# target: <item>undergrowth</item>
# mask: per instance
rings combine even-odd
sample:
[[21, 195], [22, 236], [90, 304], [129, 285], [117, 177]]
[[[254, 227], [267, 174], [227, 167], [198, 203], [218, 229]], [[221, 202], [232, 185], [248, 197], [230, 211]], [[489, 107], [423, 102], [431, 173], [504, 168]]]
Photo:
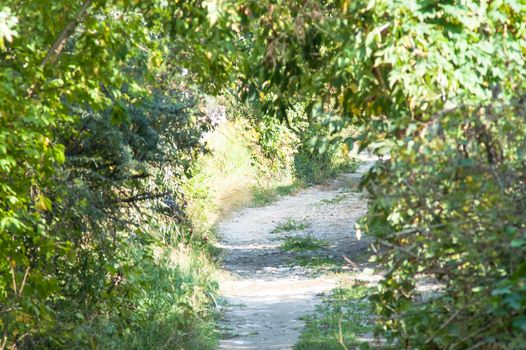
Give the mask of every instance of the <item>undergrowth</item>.
[[300, 252], [305, 251], [316, 250], [327, 247], [329, 244], [328, 242], [323, 240], [317, 239], [311, 236], [303, 236], [295, 237], [287, 236], [280, 247], [281, 250], [286, 251]]
[[336, 350], [349, 349], [358, 347], [366, 349], [368, 345], [359, 340], [361, 335], [368, 333], [373, 331], [372, 308], [367, 298], [370, 292], [370, 288], [362, 284], [356, 282], [353, 284], [343, 285], [333, 290], [330, 295], [324, 298], [322, 302], [317, 308], [316, 313], [304, 317], [306, 325], [298, 341], [293, 350]]
[[[282, 196], [290, 194], [304, 185], [300, 181], [294, 180], [290, 164], [284, 163], [278, 166], [279, 160], [269, 159], [259, 144], [259, 133], [246, 119], [236, 118], [221, 125], [211, 134], [206, 139], [210, 153], [202, 156], [195, 163], [192, 170], [192, 178], [185, 188], [191, 198], [189, 205], [196, 222], [207, 223], [213, 226], [219, 218], [226, 216], [237, 209], [248, 206], [260, 206], [269, 204]], [[284, 145], [290, 149], [295, 146], [291, 143]], [[286, 129], [279, 132], [286, 134]]]
[[318, 203], [318, 205], [328, 205], [337, 204], [343, 202], [348, 196], [344, 193], [340, 193], [335, 196], [331, 198], [327, 199], [320, 200]]
[[343, 266], [334, 257], [318, 254], [314, 255], [308, 254], [301, 254], [301, 253], [296, 256], [292, 259], [292, 264], [307, 268], [309, 269], [311, 273], [316, 274], [331, 272], [335, 273], [343, 271]]
[[301, 181], [295, 179], [292, 183], [288, 184], [281, 184], [277, 183], [269, 185], [262, 185], [260, 184], [252, 187], [252, 205], [257, 207], [258, 206], [264, 206], [270, 204], [274, 202], [278, 199], [283, 196], [291, 195], [300, 189], [305, 187], [305, 184]]
[[289, 218], [285, 221], [280, 223], [273, 229], [272, 233], [278, 233], [296, 231], [300, 231], [304, 230], [309, 227], [310, 227], [310, 223], [306, 221], [301, 221], [291, 218]]
[[[142, 265], [140, 273], [132, 274], [124, 287], [134, 307], [121, 314], [110, 313], [96, 323], [95, 332], [97, 332], [98, 345], [105, 349], [213, 349], [217, 342], [215, 303], [215, 292], [217, 288], [214, 278], [215, 266], [210, 263], [210, 257], [196, 249], [181, 246], [177, 249], [160, 251], [161, 256], [154, 259], [149, 259], [143, 256], [136, 256], [133, 263]], [[115, 322], [120, 318], [128, 319], [127, 323]]]

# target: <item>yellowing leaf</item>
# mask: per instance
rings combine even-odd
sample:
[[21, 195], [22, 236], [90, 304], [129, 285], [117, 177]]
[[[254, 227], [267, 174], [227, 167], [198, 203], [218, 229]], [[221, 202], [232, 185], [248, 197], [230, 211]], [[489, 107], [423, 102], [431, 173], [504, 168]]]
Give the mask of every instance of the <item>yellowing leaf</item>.
[[35, 206], [38, 210], [44, 211], [51, 210], [52, 208], [52, 203], [50, 199], [46, 197], [42, 194], [40, 194], [37, 198]]

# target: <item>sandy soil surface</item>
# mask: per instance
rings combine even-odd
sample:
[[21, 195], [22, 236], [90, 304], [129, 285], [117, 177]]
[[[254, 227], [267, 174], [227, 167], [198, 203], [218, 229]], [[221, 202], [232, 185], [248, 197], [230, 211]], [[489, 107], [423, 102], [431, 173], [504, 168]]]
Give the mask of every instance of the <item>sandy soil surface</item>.
[[[342, 175], [325, 184], [311, 187], [264, 207], [243, 209], [219, 224], [220, 245], [225, 251], [224, 266], [225, 276], [220, 282], [220, 290], [226, 302], [222, 326], [225, 335], [220, 344], [220, 349], [291, 349], [299, 337], [303, 324], [301, 316], [314, 312], [319, 297], [334, 288], [341, 276], [333, 271], [301, 267], [297, 256], [304, 253], [287, 252], [279, 249], [285, 236], [310, 236], [328, 242], [328, 246], [315, 252], [317, 258], [332, 261], [339, 270], [352, 269], [360, 271], [368, 270], [367, 255], [368, 238], [357, 235], [355, 228], [356, 221], [365, 214], [367, 198], [364, 193], [357, 191], [357, 185], [362, 175], [373, 163], [372, 159], [362, 156], [362, 164], [356, 173]], [[277, 226], [291, 220], [305, 224], [303, 229], [286, 232], [273, 232]], [[355, 266], [347, 264], [343, 256], [354, 262]]]

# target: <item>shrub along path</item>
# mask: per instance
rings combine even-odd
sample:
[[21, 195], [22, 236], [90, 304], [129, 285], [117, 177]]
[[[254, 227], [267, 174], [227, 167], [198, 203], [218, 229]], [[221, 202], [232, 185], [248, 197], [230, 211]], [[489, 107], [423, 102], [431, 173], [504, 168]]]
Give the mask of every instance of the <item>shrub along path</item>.
[[[224, 267], [226, 272], [220, 283], [221, 292], [226, 302], [222, 324], [223, 338], [219, 349], [291, 349], [296, 342], [303, 328], [302, 316], [314, 312], [320, 296], [334, 288], [343, 275], [338, 273], [354, 269], [362, 270], [368, 267], [367, 258], [368, 238], [358, 238], [353, 225], [366, 211], [366, 198], [364, 193], [358, 192], [357, 187], [360, 178], [373, 162], [365, 158], [357, 172], [352, 174], [343, 174], [323, 185], [317, 185], [301, 191], [293, 196], [285, 197], [268, 206], [245, 209], [219, 224], [220, 246], [225, 250]], [[350, 266], [342, 256], [349, 258], [357, 266]]]

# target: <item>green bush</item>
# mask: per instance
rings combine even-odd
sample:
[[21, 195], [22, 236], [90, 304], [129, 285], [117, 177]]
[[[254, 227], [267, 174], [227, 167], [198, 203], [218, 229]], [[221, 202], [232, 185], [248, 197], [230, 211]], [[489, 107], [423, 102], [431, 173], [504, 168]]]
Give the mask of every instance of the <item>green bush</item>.
[[[461, 108], [446, 113], [422, 130], [419, 137], [414, 137], [410, 147], [402, 143], [396, 151], [398, 157], [383, 162], [374, 168], [368, 179], [372, 200], [367, 223], [369, 230], [378, 240], [379, 261], [389, 269], [378, 292], [373, 297], [388, 335], [398, 342], [402, 341], [417, 349], [466, 348], [471, 347], [521, 349], [526, 348], [526, 261], [526, 225], [524, 219], [526, 196], [526, 164], [523, 159], [526, 152], [526, 106], [523, 98], [506, 101], [497, 100], [479, 108]], [[440, 289], [434, 293], [424, 293], [418, 287], [419, 276], [433, 277], [432, 282]]]
[[349, 171], [351, 172], [356, 170], [356, 162], [338, 150], [334, 150], [323, 153], [313, 150], [306, 146], [301, 146], [294, 158], [294, 172], [299, 179], [308, 183], [320, 183], [326, 179], [334, 176], [340, 172], [345, 171]]
[[[1, 315], [4, 337], [19, 348], [51, 348], [86, 347], [96, 343], [102, 348], [126, 349], [167, 348], [202, 343], [199, 348], [212, 348], [215, 340], [210, 304], [216, 289], [209, 272], [212, 268], [209, 257], [196, 255], [198, 251], [207, 252], [207, 232], [196, 232], [187, 215], [187, 201], [180, 189], [197, 154], [204, 151], [201, 136], [211, 129], [209, 121], [198, 109], [199, 99], [186, 98], [177, 91], [167, 89], [163, 92], [155, 90], [151, 98], [139, 99], [123, 91], [123, 98], [114, 100], [115, 107], [98, 112], [75, 105], [68, 106], [76, 121], [62, 125], [55, 132], [57, 140], [65, 145], [65, 163], [55, 170], [46, 187], [41, 187], [36, 206], [53, 236], [26, 237], [17, 242], [32, 271], [26, 279], [22, 270], [14, 270], [14, 283], [23, 283], [10, 291]], [[170, 264], [164, 256], [178, 252], [191, 261], [183, 268], [182, 259]], [[124, 119], [118, 123], [114, 120], [116, 109]]]
[[[346, 144], [342, 145], [337, 143], [330, 142], [332, 135], [327, 131], [326, 127], [319, 123], [310, 122], [301, 133], [301, 142], [294, 156], [294, 172], [297, 178], [308, 183], [319, 183], [326, 179], [334, 176], [340, 172], [345, 171], [352, 172], [356, 170], [358, 164], [355, 159], [351, 158]], [[345, 135], [351, 135], [350, 130], [346, 130]]]
[[[170, 251], [182, 244], [206, 251], [206, 237], [195, 233], [185, 214], [186, 202], [180, 187], [196, 154], [202, 152], [201, 135], [210, 129], [210, 122], [202, 116], [199, 95], [182, 82], [179, 66], [175, 69], [166, 62], [190, 44], [165, 40], [177, 29], [160, 25], [183, 6], [169, 8], [162, 1], [151, 1], [146, 7], [137, 2], [5, 0], [0, 8], [0, 257], [0, 348], [23, 349], [101, 348], [112, 343], [98, 327], [122, 331], [134, 338], [137, 348], [160, 347], [172, 336], [181, 341], [195, 342], [212, 336], [200, 326], [202, 311], [191, 311], [191, 307], [175, 305], [165, 314], [153, 308], [149, 319], [144, 305], [157, 301], [166, 306], [174, 291], [168, 287], [168, 280], [183, 281], [200, 270], [196, 266], [185, 272], [179, 266], [167, 266], [154, 250]], [[176, 295], [178, 304], [194, 297], [196, 310], [210, 302], [214, 288], [213, 283], [196, 282], [196, 289], [189, 278]], [[156, 333], [157, 344], [132, 334], [167, 321]], [[190, 21], [207, 22], [206, 15], [195, 12]], [[157, 287], [146, 277], [148, 273], [159, 278]], [[193, 11], [193, 7], [184, 6], [186, 15]], [[170, 329], [168, 322], [175, 322], [176, 328]], [[208, 324], [208, 317], [204, 317], [203, 325]]]

